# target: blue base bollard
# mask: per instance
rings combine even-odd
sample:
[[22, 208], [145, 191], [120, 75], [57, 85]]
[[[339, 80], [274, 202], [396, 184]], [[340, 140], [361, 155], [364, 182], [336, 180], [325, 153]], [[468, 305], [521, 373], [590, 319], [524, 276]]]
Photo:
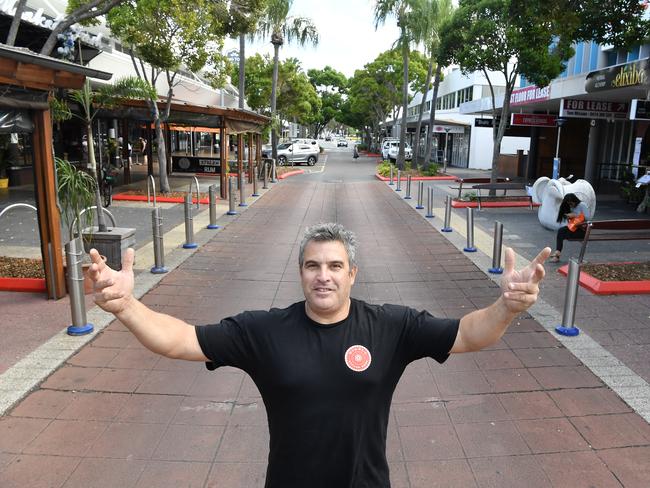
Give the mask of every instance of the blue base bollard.
[[576, 327], [567, 327], [560, 325], [555, 328], [556, 332], [561, 335], [568, 336], [577, 336], [580, 332], [580, 330]]
[[165, 267], [157, 267], [155, 266], [151, 268], [150, 272], [154, 274], [161, 274], [169, 272], [167, 271], [169, 270]]
[[193, 249], [198, 247], [198, 244], [194, 243], [186, 243], [185, 245], [184, 243], [182, 247], [186, 249]]
[[477, 249], [474, 247], [465, 247], [462, 249], [466, 252], [477, 252]]
[[85, 335], [91, 333], [94, 329], [93, 324], [88, 323], [83, 326], [74, 326], [72, 325], [67, 328], [67, 334], [73, 336], [78, 336]]
[[434, 218], [434, 215], [432, 214], [428, 214], [424, 216], [427, 218]]
[[424, 209], [424, 206], [418, 205], [417, 204], [415, 208], [419, 210], [422, 209]]
[[449, 227], [445, 227], [440, 230], [443, 232], [452, 232], [453, 230], [453, 229]]
[[412, 199], [412, 197], [410, 196], [405, 196], [404, 199]]
[[205, 228], [210, 229], [219, 229], [222, 227], [220, 226], [215, 224], [215, 225], [210, 224]]
[[255, 197], [257, 197], [261, 195], [257, 193], [254, 193], [250, 196]]
[[246, 203], [241, 203], [237, 206], [242, 207], [246, 207], [249, 205]]
[[502, 274], [503, 272], [503, 268], [499, 268], [501, 267], [497, 268], [489, 268], [488, 271], [489, 273], [496, 274]]
[[225, 214], [230, 215], [235, 215], [238, 213], [235, 211], [229, 211]]

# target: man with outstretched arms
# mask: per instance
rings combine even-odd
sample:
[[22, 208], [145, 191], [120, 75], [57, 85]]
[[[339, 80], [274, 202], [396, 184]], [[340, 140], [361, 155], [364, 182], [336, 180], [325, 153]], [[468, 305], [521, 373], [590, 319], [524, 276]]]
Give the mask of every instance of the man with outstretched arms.
[[406, 366], [415, 360], [430, 356], [441, 364], [452, 353], [476, 351], [495, 343], [503, 335], [513, 318], [526, 310], [536, 301], [544, 274], [543, 263], [552, 250], [545, 248], [526, 268], [514, 270], [514, 251], [506, 248], [501, 297], [488, 307], [469, 313], [460, 319], [438, 319], [428, 313], [397, 305], [373, 305], [349, 297], [357, 274], [356, 237], [338, 223], [315, 224], [306, 230], [299, 252], [299, 272], [305, 299], [286, 308], [266, 311], [249, 311], [221, 320], [217, 325], [193, 326], [173, 317], [153, 311], [133, 297], [133, 249], [127, 250], [122, 271], [116, 272], [101, 261], [96, 250], [91, 251], [92, 264], [90, 274], [95, 283], [95, 301], [103, 309], [113, 313], [151, 351], [172, 358], [206, 362], [209, 369], [227, 365], [240, 368], [250, 375], [261, 393], [267, 412], [270, 440], [266, 488], [377, 488], [390, 486], [388, 466], [385, 453], [387, 426], [392, 394]]

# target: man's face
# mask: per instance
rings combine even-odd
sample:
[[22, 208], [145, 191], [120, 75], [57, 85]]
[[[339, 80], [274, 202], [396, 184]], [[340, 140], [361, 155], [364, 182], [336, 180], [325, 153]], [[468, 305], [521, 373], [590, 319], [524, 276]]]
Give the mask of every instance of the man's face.
[[348, 256], [343, 244], [338, 241], [311, 241], [305, 246], [303, 266], [300, 271], [302, 287], [309, 310], [319, 318], [335, 321], [343, 320], [347, 315], [347, 307], [349, 303], [350, 292], [356, 276], [357, 268], [350, 268]]

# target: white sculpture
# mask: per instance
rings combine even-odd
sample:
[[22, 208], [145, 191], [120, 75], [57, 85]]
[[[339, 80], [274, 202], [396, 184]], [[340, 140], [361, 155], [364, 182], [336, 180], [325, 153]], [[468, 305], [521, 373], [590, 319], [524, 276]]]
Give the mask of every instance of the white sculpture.
[[566, 224], [557, 221], [557, 215], [562, 201], [565, 195], [569, 193], [575, 194], [585, 205], [588, 209], [588, 215], [584, 215], [587, 220], [594, 218], [596, 207], [596, 198], [594, 190], [590, 183], [585, 180], [579, 179], [573, 183], [562, 177], [557, 180], [554, 180], [547, 177], [539, 177], [533, 185], [532, 196], [534, 202], [540, 204], [538, 211], [538, 218], [542, 226], [548, 229], [555, 230]]

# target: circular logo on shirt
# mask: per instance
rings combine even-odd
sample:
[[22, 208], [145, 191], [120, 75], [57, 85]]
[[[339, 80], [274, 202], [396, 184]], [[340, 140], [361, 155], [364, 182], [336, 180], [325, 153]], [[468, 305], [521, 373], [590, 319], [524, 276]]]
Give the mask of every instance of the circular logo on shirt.
[[345, 363], [350, 369], [356, 372], [361, 372], [366, 370], [371, 365], [371, 355], [368, 349], [361, 345], [353, 345], [346, 350], [345, 357]]

